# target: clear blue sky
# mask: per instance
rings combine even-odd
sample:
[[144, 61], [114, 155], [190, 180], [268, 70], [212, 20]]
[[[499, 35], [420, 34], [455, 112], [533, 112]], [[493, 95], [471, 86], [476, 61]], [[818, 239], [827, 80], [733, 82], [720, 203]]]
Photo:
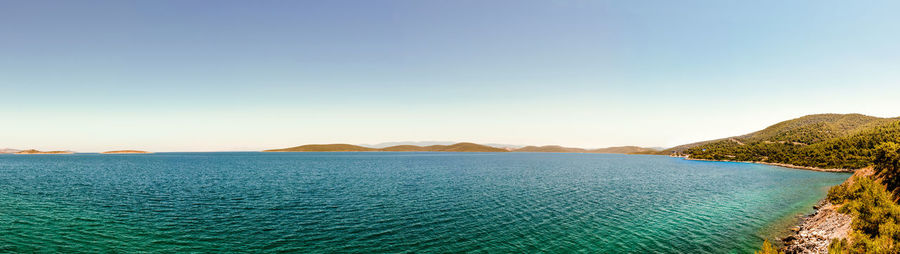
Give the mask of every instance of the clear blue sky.
[[624, 145], [665, 146], [746, 133], [783, 120], [813, 113], [861, 113], [878, 116], [900, 117], [900, 1], [4, 1], [0, 2], [0, 142], [0, 147], [96, 151], [127, 148], [169, 151], [250, 150], [313, 143], [374, 143], [390, 141], [441, 140], [589, 147]]

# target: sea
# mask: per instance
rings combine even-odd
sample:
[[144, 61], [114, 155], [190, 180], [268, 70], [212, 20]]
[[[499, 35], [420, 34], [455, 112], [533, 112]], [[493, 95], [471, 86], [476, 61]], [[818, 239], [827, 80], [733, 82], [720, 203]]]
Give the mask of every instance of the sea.
[[747, 163], [698, 161], [651, 155], [546, 153], [345, 152], [303, 153], [222, 152], [196, 153], [28, 155], [0, 155], [0, 252], [29, 253], [458, 253], [751, 253], [765, 240], [783, 236], [799, 216], [812, 212], [812, 206], [824, 197], [828, 188], [849, 178], [849, 174], [810, 171]]

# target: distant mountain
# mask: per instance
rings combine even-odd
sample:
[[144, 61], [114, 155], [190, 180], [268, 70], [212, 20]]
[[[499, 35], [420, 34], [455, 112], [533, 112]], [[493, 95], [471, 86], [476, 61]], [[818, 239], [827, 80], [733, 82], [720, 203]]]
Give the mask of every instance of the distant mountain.
[[421, 147], [435, 145], [451, 145], [459, 142], [447, 141], [403, 141], [399, 142], [385, 142], [371, 145], [367, 144], [360, 145], [364, 147], [377, 148], [383, 148], [395, 146], [409, 145], [413, 146], [417, 146]]
[[21, 150], [16, 149], [4, 148], [2, 149], [0, 149], [0, 154], [8, 154], [20, 152]]
[[547, 146], [528, 146], [511, 151], [514, 152], [535, 152], [558, 153], [606, 153], [629, 154], [654, 154], [659, 152], [659, 149], [647, 148], [632, 146], [613, 147], [594, 149], [572, 148], [553, 145]]
[[264, 152], [330, 152], [371, 151], [400, 152], [416, 152], [420, 151], [441, 152], [508, 152], [508, 150], [499, 148], [476, 144], [463, 142], [450, 145], [432, 145], [428, 146], [400, 145], [388, 147], [379, 149], [353, 145], [345, 144], [308, 145], [282, 149], [265, 150]]
[[866, 167], [872, 163], [876, 145], [886, 142], [900, 142], [900, 118], [882, 118], [856, 114], [816, 114], [802, 117], [781, 122], [759, 131], [739, 136], [700, 142], [679, 146], [665, 150], [659, 153], [699, 159], [765, 162], [831, 169], [854, 169]]
[[448, 145], [435, 145], [423, 147], [428, 151], [447, 152], [507, 152], [510, 150], [499, 148], [483, 145], [471, 143], [464, 142], [446, 146]]
[[[460, 142], [446, 141], [406, 141], [404, 142], [387, 142], [370, 145], [364, 144], [360, 146], [364, 146], [362, 147], [379, 148], [377, 149], [398, 146], [407, 146], [407, 145], [423, 147], [429, 146], [440, 145], [452, 145]], [[494, 147], [499, 148], [514, 148], [512, 149], [523, 147], [520, 145], [503, 144], [493, 143], [482, 144], [482, 145]]]
[[413, 151], [428, 151], [428, 149], [422, 146], [410, 145], [395, 145], [397, 146], [393, 146], [382, 148], [381, 147], [380, 151], [392, 151], [396, 152]]
[[487, 144], [483, 144], [483, 145], [510, 150], [518, 149], [523, 147], [523, 145], [506, 144], [494, 143], [485, 143]]
[[362, 151], [403, 152], [534, 152], [557, 153], [610, 153], [633, 154], [655, 154], [659, 152], [658, 149], [630, 146], [614, 147], [595, 149], [572, 148], [552, 145], [550, 146], [528, 146], [515, 149], [492, 146], [465, 142], [448, 145], [430, 145], [426, 146], [408, 145], [398, 145], [381, 148], [375, 148], [345, 144], [322, 144], [306, 145], [288, 148], [266, 150], [263, 152], [343, 152]]
[[547, 146], [528, 146], [513, 150], [511, 152], [536, 152], [557, 153], [584, 153], [589, 152], [585, 149], [579, 148], [572, 148], [553, 145]]
[[288, 148], [278, 149], [265, 150], [264, 152], [348, 152], [371, 151], [378, 151], [378, 149], [371, 148], [354, 145], [346, 144], [311, 144]]
[[596, 149], [588, 150], [588, 152], [593, 153], [607, 153], [628, 154], [654, 154], [660, 151], [660, 150], [652, 148], [647, 148], [635, 146], [622, 146], [618, 147], [612, 147]]

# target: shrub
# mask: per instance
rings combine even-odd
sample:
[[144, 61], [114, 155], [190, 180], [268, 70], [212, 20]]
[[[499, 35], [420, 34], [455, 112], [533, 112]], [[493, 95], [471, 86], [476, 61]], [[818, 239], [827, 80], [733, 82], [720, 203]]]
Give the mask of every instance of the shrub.
[[779, 252], [768, 240], [765, 240], [764, 242], [761, 250], [754, 252], [757, 254], [783, 254], [783, 252]]
[[852, 244], [844, 242], [837, 243], [833, 242], [829, 249], [833, 249], [832, 253], [900, 253], [900, 225], [896, 224], [900, 221], [900, 206], [895, 203], [890, 193], [886, 191], [885, 187], [868, 177], [858, 177], [852, 185], [833, 188], [829, 195], [829, 199], [841, 205], [840, 212], [849, 214], [854, 218], [852, 224], [853, 232], [851, 236]]

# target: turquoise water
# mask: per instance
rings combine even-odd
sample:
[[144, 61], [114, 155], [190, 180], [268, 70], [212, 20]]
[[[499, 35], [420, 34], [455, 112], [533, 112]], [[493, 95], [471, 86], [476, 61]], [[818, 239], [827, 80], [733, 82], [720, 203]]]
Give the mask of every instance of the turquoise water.
[[501, 252], [714, 253], [747, 253], [759, 246], [763, 237], [770, 237], [796, 214], [811, 211], [809, 206], [824, 196], [827, 186], [838, 184], [850, 175], [817, 172], [741, 163], [689, 161], [661, 156], [579, 154], [505, 153], [163, 153], [144, 155], [0, 155], [0, 252], [291, 252], [306, 253], [361, 252]]

